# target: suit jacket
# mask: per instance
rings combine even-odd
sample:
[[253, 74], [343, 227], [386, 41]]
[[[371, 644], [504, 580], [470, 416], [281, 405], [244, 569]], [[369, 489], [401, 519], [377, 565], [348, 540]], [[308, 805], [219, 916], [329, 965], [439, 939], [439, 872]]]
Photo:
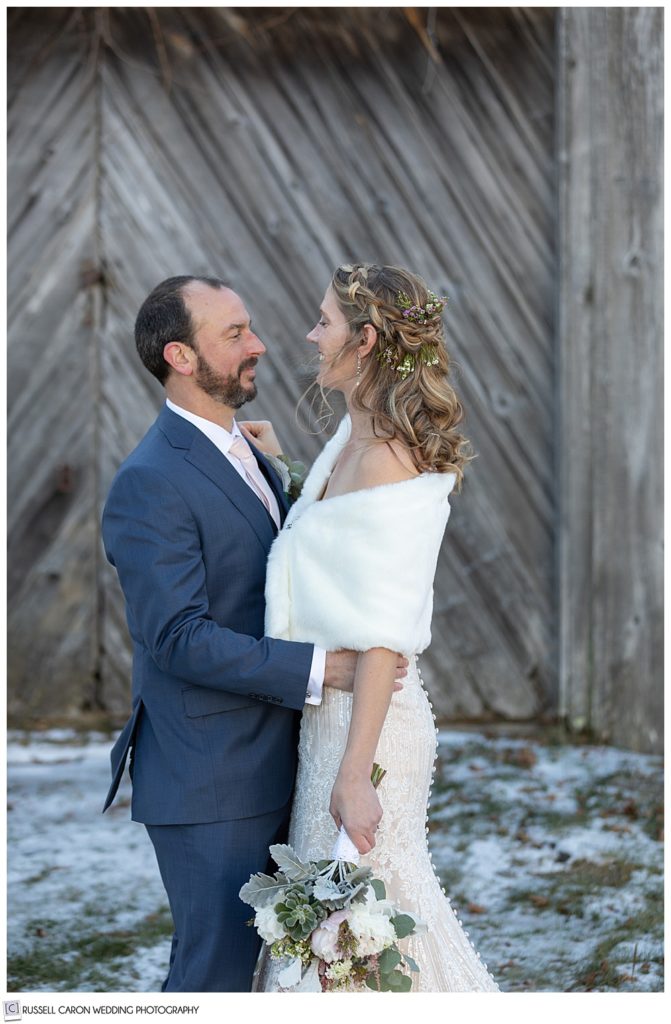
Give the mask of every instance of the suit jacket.
[[[264, 506], [219, 450], [197, 427], [164, 406], [155, 424], [117, 472], [103, 514], [103, 538], [107, 559], [116, 567], [126, 601], [127, 622], [133, 644], [132, 714], [112, 752], [113, 781], [104, 809], [113, 801], [131, 747], [132, 819], [149, 824], [190, 824], [249, 817], [278, 809], [290, 799], [295, 775], [298, 713], [304, 705], [314, 646], [264, 638], [264, 587], [267, 557], [277, 529]], [[275, 491], [283, 517], [288, 507], [278, 477], [261, 454], [255, 451], [260, 466]]]

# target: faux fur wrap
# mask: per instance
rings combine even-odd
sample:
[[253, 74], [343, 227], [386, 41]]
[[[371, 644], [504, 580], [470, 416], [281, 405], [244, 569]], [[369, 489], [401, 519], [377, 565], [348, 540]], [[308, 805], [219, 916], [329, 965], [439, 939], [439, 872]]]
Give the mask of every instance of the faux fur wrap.
[[426, 473], [406, 481], [374, 487], [318, 501], [341, 450], [349, 438], [351, 423], [347, 415], [312, 467], [303, 488], [270, 552], [266, 586], [266, 635], [278, 638], [314, 643], [326, 649], [348, 648], [362, 651], [379, 646], [409, 654], [422, 652], [430, 644], [434, 578], [440, 546], [450, 511], [448, 496], [456, 480], [455, 474]]

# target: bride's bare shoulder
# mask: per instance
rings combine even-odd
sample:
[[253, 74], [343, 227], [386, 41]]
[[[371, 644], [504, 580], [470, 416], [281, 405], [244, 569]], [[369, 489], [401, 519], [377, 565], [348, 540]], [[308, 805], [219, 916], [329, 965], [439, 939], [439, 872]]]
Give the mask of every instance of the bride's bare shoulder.
[[372, 487], [390, 483], [396, 483], [415, 478], [419, 473], [407, 448], [398, 441], [373, 444], [362, 452], [357, 468], [358, 486], [363, 487]]

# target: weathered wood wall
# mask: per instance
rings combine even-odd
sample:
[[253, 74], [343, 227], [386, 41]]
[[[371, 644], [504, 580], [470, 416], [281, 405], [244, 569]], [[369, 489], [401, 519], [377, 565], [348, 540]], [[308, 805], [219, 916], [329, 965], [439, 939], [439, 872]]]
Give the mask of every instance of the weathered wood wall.
[[[153, 419], [163, 394], [140, 366], [131, 341], [134, 315], [145, 294], [160, 278], [185, 271], [220, 274], [242, 293], [270, 350], [259, 370], [260, 397], [244, 414], [272, 417], [296, 454], [314, 457], [320, 440], [296, 432], [293, 410], [300, 391], [294, 372], [307, 347], [302, 344], [334, 264], [353, 257], [406, 264], [450, 296], [448, 329], [477, 458], [454, 508], [437, 576], [433, 646], [423, 660], [437, 710], [456, 719], [528, 719], [557, 712], [557, 628], [555, 430], [555, 170], [554, 153], [555, 13], [550, 9], [419, 9], [416, 32], [399, 9], [142, 9], [98, 8], [39, 12], [19, 8], [10, 19], [10, 155], [14, 214], [10, 261], [15, 302], [10, 321], [10, 371], [24, 384], [23, 404], [38, 408], [27, 442], [19, 409], [11, 425], [13, 531], [11, 709], [51, 712], [88, 704], [121, 713], [127, 708], [129, 660], [122, 601], [113, 575], [101, 558], [96, 517], [113, 472]], [[55, 289], [33, 293], [34, 271], [62, 230], [75, 231], [66, 212], [54, 220], [63, 174], [89, 198], [89, 250], [50, 267]], [[69, 317], [69, 371], [56, 389], [38, 390], [35, 366], [59, 364], [53, 329]], [[63, 442], [72, 470], [66, 513], [53, 528], [46, 512]], [[19, 197], [31, 189], [42, 206], [44, 242]], [[57, 81], [68, 82], [77, 117], [54, 105]], [[49, 559], [56, 558], [65, 582], [55, 594]], [[93, 268], [82, 279], [78, 266], [90, 258]], [[80, 120], [88, 127], [83, 137], [72, 130]], [[55, 106], [48, 120], [35, 112]]]
[[[103, 340], [103, 485], [142, 431], [137, 415], [153, 416], [153, 408], [137, 403], [148, 384], [132, 351], [131, 320], [144, 294], [159, 278], [187, 267], [220, 272], [247, 298], [268, 348], [255, 413], [273, 418], [298, 453], [313, 458], [321, 442], [296, 434], [293, 409], [299, 394], [294, 369], [308, 347], [302, 343], [334, 265], [356, 256], [410, 265], [451, 297], [450, 328], [473, 440], [479, 455], [463, 498], [458, 500], [440, 564], [432, 649], [424, 661], [439, 711], [455, 716], [530, 718], [555, 703], [552, 440], [553, 166], [553, 18], [519, 12], [483, 28], [451, 18], [444, 62], [435, 67], [413, 34], [351, 45], [302, 12], [291, 20], [290, 34], [255, 34], [252, 45], [212, 43], [223, 34], [216, 12], [181, 12], [171, 31], [195, 48], [181, 64], [171, 49], [172, 90], [141, 67], [142, 11], [117, 28], [127, 60], [106, 60], [102, 80], [103, 107], [101, 229], [109, 286]], [[105, 700], [116, 706], [126, 700], [127, 672], [122, 618], [112, 578], [105, 589]], [[519, 61], [520, 47], [529, 52], [529, 63]]]
[[[61, 711], [66, 715], [91, 704], [98, 656], [97, 562], [99, 553], [96, 430], [96, 349], [92, 331], [95, 318], [95, 289], [90, 284], [90, 269], [96, 265], [96, 97], [91, 76], [68, 47], [44, 51], [48, 35], [28, 32], [27, 27], [11, 38], [14, 49], [9, 62], [8, 164], [8, 311], [9, 333], [8, 380], [8, 562], [9, 708], [36, 714]], [[49, 36], [68, 20], [65, 13], [53, 22], [48, 18]]]
[[590, 724], [604, 739], [646, 750], [663, 748], [663, 659], [662, 272], [663, 10], [651, 8], [564, 8], [559, 19], [559, 208], [560, 212], [559, 379], [560, 410], [559, 455], [561, 622], [561, 710], [575, 726]]

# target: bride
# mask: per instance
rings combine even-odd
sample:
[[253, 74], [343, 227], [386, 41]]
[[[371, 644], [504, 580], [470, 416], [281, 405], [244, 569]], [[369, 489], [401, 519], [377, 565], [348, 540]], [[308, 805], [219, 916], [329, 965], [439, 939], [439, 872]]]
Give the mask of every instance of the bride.
[[[402, 943], [421, 968], [413, 977], [413, 992], [497, 991], [497, 985], [467, 937], [434, 872], [427, 846], [427, 804], [436, 754], [436, 725], [415, 659], [430, 643], [433, 585], [439, 549], [450, 511], [448, 497], [469, 459], [466, 439], [457, 431], [463, 410], [448, 379], [449, 361], [442, 333], [442, 302], [419, 277], [395, 267], [358, 264], [338, 267], [324, 297], [319, 321], [307, 339], [319, 349], [319, 385], [343, 392], [349, 411], [315, 463], [270, 553], [267, 577], [266, 635], [360, 651], [352, 694], [325, 688], [321, 705], [306, 706], [300, 723], [299, 764], [288, 840], [302, 859], [330, 859], [341, 823], [374, 875], [384, 880], [389, 898], [425, 922], [429, 930]], [[277, 991], [279, 967], [264, 946], [257, 967], [254, 991]], [[410, 664], [402, 692], [393, 695], [397, 650], [409, 656]], [[255, 443], [270, 454], [280, 453], [271, 432], [264, 437], [261, 424], [247, 424]], [[370, 780], [374, 760], [388, 772], [377, 791]]]

